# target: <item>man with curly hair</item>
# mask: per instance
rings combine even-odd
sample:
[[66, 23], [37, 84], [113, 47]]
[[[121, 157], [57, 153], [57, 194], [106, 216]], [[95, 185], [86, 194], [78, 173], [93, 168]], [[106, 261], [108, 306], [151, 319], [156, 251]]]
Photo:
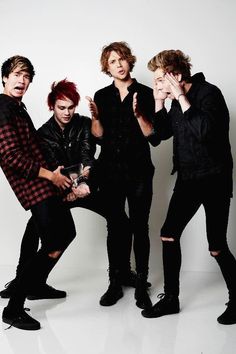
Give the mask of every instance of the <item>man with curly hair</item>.
[[[149, 142], [155, 145], [159, 143], [152, 134], [152, 118], [154, 114], [154, 99], [150, 88], [136, 81], [131, 75], [136, 59], [126, 42], [113, 42], [103, 48], [100, 60], [102, 71], [113, 79], [113, 83], [95, 93], [94, 101], [88, 97], [92, 118], [92, 132], [101, 146], [101, 152], [98, 159], [100, 178], [100, 187], [106, 202], [108, 229], [107, 247], [109, 264], [109, 275], [110, 283], [108, 289], [99, 301], [102, 306], [110, 306], [116, 303], [123, 295], [121, 279], [126, 270], [123, 266], [122, 259], [129, 259], [132, 240], [132, 233], [137, 276], [135, 295], [136, 305], [141, 308], [148, 308], [152, 304], [147, 291], [147, 283], [150, 245], [148, 227], [148, 221], [152, 198], [152, 183], [154, 168], [151, 159]], [[125, 216], [125, 206], [127, 200], [130, 222]]]

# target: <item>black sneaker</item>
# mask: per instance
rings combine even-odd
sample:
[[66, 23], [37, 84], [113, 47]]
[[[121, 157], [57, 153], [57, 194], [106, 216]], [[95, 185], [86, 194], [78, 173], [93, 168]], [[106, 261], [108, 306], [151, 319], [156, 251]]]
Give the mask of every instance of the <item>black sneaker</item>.
[[170, 295], [164, 294], [159, 294], [157, 297], [161, 299], [154, 305], [149, 309], [146, 309], [141, 312], [142, 316], [143, 316], [147, 318], [153, 318], [160, 317], [165, 315], [178, 313], [180, 310], [179, 304], [179, 300], [177, 296]]
[[227, 325], [236, 324], [236, 303], [231, 300], [226, 304], [227, 306], [227, 307], [225, 311], [217, 318], [217, 321], [221, 324]]
[[65, 291], [59, 290], [58, 290], [47, 284], [43, 284], [45, 285], [42, 285], [36, 289], [29, 292], [28, 296], [27, 294], [27, 299], [30, 300], [51, 299], [65, 298], [67, 294], [66, 293]]
[[103, 306], [111, 306], [115, 304], [119, 299], [123, 297], [123, 291], [121, 286], [117, 281], [111, 280], [109, 285], [108, 289], [101, 298], [99, 303]]
[[11, 282], [10, 280], [6, 285], [5, 283], [5, 289], [1, 291], [0, 292], [0, 297], [3, 298], [10, 298], [15, 291], [16, 281], [14, 278]]
[[15, 312], [13, 312], [6, 307], [5, 307], [2, 314], [2, 318], [3, 322], [8, 324], [10, 325], [7, 329], [11, 327], [14, 327], [25, 330], [36, 330], [40, 329], [40, 323], [27, 314], [24, 310], [29, 311], [29, 309], [23, 309], [19, 311]]
[[[136, 288], [137, 278], [137, 273], [131, 270], [121, 276], [121, 283], [123, 286]], [[147, 287], [151, 287], [151, 283], [149, 282], [147, 282]]]

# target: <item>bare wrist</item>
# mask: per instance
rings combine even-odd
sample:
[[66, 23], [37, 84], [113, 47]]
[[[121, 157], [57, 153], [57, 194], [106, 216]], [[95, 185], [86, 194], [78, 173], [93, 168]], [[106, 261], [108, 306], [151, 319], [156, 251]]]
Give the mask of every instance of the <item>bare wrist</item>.
[[157, 99], [159, 100], [155, 100], [155, 110], [156, 112], [162, 109], [163, 109], [164, 105], [164, 100]]
[[52, 182], [53, 182], [54, 178], [54, 173], [50, 171], [48, 171], [48, 180]]
[[54, 176], [53, 173], [53, 172], [42, 167], [41, 166], [39, 172], [38, 177], [46, 179], [50, 181], [52, 181]]

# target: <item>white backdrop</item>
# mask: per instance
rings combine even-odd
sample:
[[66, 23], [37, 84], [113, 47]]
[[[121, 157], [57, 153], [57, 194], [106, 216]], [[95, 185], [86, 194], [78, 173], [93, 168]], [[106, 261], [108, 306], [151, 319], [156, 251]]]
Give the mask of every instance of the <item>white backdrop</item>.
[[[235, 155], [236, 113], [235, 84], [236, 80], [235, 67], [235, 19], [236, 5], [235, 0], [171, 0], [167, 1], [149, 0], [121, 0], [117, 2], [105, 0], [96, 1], [64, 0], [10, 0], [0, 0], [0, 34], [1, 42], [0, 62], [15, 54], [27, 56], [32, 62], [36, 71], [35, 79], [25, 96], [24, 101], [37, 128], [50, 117], [46, 104], [46, 98], [52, 82], [66, 78], [77, 83], [82, 99], [78, 109], [81, 114], [89, 115], [85, 96], [94, 94], [96, 90], [110, 83], [110, 78], [100, 72], [99, 58], [102, 46], [113, 41], [127, 41], [138, 59], [133, 75], [142, 83], [152, 86], [152, 74], [146, 67], [148, 60], [158, 52], [165, 49], [181, 49], [192, 58], [193, 67], [192, 73], [203, 71], [207, 79], [221, 88], [229, 108], [231, 116], [231, 140], [233, 156]], [[73, 214], [78, 232], [78, 236], [60, 261], [60, 267], [90, 268], [107, 268], [106, 243], [106, 226], [103, 218], [89, 211], [74, 208]], [[150, 219], [150, 233], [151, 243], [150, 272], [155, 278], [161, 275], [161, 246], [159, 238], [159, 231], [165, 216], [175, 177], [170, 176], [172, 151], [172, 141], [170, 139], [151, 151], [156, 170], [154, 181], [154, 193]], [[0, 265], [15, 265], [18, 257], [21, 238], [30, 213], [24, 211], [16, 199], [1, 170], [0, 175]], [[183, 253], [183, 270], [192, 271], [214, 271], [218, 268], [208, 254], [205, 230], [204, 213], [201, 208], [193, 220], [189, 223], [182, 237]], [[233, 198], [229, 222], [228, 238], [234, 254], [236, 254], [236, 243], [235, 200]]]

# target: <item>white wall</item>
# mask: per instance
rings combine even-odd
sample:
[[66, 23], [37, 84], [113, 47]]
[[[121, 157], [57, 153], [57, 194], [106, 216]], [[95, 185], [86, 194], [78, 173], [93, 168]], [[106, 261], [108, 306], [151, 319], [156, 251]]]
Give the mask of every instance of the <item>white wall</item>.
[[[163, 49], [181, 49], [192, 57], [193, 73], [203, 71], [208, 81], [214, 83], [222, 89], [231, 114], [231, 139], [233, 156], [236, 150], [235, 141], [236, 132], [235, 67], [235, 35], [236, 31], [235, 20], [236, 5], [235, 0], [181, 0], [177, 1], [139, 0], [121, 0], [117, 2], [105, 0], [96, 1], [62, 0], [20, 0], [0, 0], [0, 34], [1, 42], [0, 62], [15, 54], [19, 54], [29, 57], [36, 69], [35, 79], [24, 99], [36, 127], [45, 122], [50, 116], [46, 106], [46, 98], [52, 82], [66, 77], [77, 83], [82, 98], [79, 108], [81, 114], [89, 114], [84, 95], [93, 95], [96, 90], [110, 83], [110, 78], [100, 72], [99, 59], [102, 46], [111, 42], [124, 40], [128, 42], [138, 59], [133, 75], [142, 83], [152, 86], [152, 74], [147, 70], [146, 65], [149, 59]], [[73, 213], [79, 235], [61, 261], [61, 265], [88, 268], [100, 267], [106, 269], [107, 265], [106, 246], [106, 228], [104, 220], [99, 216], [86, 210], [76, 209]], [[171, 167], [172, 141], [162, 142], [160, 147], [152, 149], [153, 161], [156, 167], [154, 182], [154, 196], [150, 219], [151, 254], [150, 265], [152, 275], [158, 278], [161, 273], [161, 247], [159, 237], [159, 231], [165, 216], [175, 177], [170, 176]], [[15, 265], [18, 258], [20, 242], [29, 213], [24, 211], [17, 201], [4, 176], [0, 171], [0, 265]], [[208, 256], [203, 210], [200, 209], [185, 231], [182, 238], [183, 252], [183, 270], [217, 271], [216, 263]], [[230, 216], [228, 238], [234, 254], [236, 253], [236, 244], [235, 200], [233, 198]]]

